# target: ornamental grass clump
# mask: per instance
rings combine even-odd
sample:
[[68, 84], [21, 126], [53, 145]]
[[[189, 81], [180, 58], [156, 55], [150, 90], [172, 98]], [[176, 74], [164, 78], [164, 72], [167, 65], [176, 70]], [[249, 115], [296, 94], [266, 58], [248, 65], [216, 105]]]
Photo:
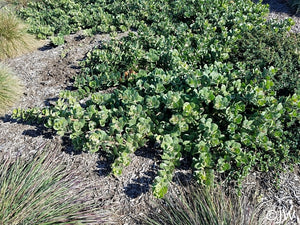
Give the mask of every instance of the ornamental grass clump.
[[0, 10], [0, 60], [7, 58], [14, 57], [27, 52], [33, 49], [37, 44], [35, 38], [31, 35], [27, 33], [27, 26], [11, 11], [6, 8]]
[[0, 115], [4, 113], [5, 113], [6, 110], [17, 102], [19, 98], [22, 93], [22, 85], [21, 85], [19, 80], [13, 73], [10, 69], [5, 66], [1, 64], [0, 65]]
[[19, 157], [16, 159], [2, 155], [0, 161], [0, 224], [4, 225], [8, 224], [12, 225], [29, 224], [33, 225], [52, 224], [103, 224], [109, 221], [107, 212], [105, 212], [92, 200], [88, 198], [89, 192], [88, 187], [82, 186], [83, 182], [78, 177], [76, 173], [67, 168], [63, 161], [60, 161], [55, 149], [42, 150], [38, 152], [31, 158], [26, 160]]
[[10, 4], [14, 6], [17, 6], [17, 9], [24, 7], [26, 7], [29, 2], [35, 2], [40, 0], [3, 0], [8, 4]]
[[227, 196], [225, 194], [221, 187], [204, 187], [197, 184], [189, 184], [188, 186], [176, 185], [172, 184], [172, 188], [168, 194], [162, 199], [154, 203], [150, 212], [147, 216], [142, 217], [143, 224], [154, 225], [231, 225], [250, 224], [250, 221], [244, 221], [242, 213], [241, 203], [237, 195]]

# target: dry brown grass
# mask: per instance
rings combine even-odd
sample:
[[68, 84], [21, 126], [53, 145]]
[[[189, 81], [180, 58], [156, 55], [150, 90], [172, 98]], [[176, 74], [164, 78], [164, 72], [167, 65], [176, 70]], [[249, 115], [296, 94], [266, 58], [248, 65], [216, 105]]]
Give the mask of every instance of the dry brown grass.
[[38, 44], [35, 38], [31, 35], [27, 33], [27, 26], [11, 11], [7, 9], [0, 9], [0, 60], [17, 56], [23, 54], [36, 48]]
[[22, 93], [22, 86], [17, 78], [10, 69], [0, 64], [0, 115], [2, 115], [6, 110], [17, 102], [19, 98]]
[[4, 0], [4, 2], [6, 2], [8, 4], [14, 5], [18, 7], [18, 8], [21, 7], [26, 7], [29, 2], [36, 2], [40, 0]]

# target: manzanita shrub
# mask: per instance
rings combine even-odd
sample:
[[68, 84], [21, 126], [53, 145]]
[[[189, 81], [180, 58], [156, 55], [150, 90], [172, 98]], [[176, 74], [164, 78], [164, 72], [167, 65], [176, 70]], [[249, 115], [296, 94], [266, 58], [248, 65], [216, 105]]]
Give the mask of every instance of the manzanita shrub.
[[247, 69], [257, 68], [261, 70], [268, 67], [272, 66], [277, 69], [274, 80], [275, 84], [275, 89], [277, 92], [277, 96], [285, 96], [292, 95], [299, 90], [300, 82], [299, 78], [300, 64], [300, 33], [289, 33], [288, 38], [285, 31], [277, 28], [274, 29], [269, 23], [264, 26], [259, 26], [252, 29], [251, 31], [247, 32], [243, 35], [243, 39], [238, 40], [236, 47], [238, 47], [230, 52], [230, 62], [236, 64], [240, 61], [247, 62]]
[[[265, 17], [268, 9], [261, 4], [255, 4], [250, 1], [217, 1], [191, 0], [177, 1], [138, 1], [137, 8], [145, 4], [144, 11], [139, 13], [140, 17], [137, 31], [119, 40], [113, 39], [90, 52], [82, 64], [82, 72], [75, 80], [76, 91], [61, 91], [59, 99], [53, 107], [24, 110], [20, 109], [15, 110], [13, 116], [20, 119], [38, 121], [55, 130], [58, 135], [69, 137], [76, 149], [90, 152], [104, 151], [115, 157], [112, 170], [115, 175], [121, 174], [122, 168], [130, 163], [130, 154], [142, 147], [148, 142], [157, 143], [162, 151], [160, 169], [154, 183], [153, 194], [158, 197], [163, 197], [173, 176], [173, 172], [183, 158], [190, 158], [195, 177], [199, 182], [207, 185], [212, 184], [216, 175], [240, 182], [253, 169], [264, 171], [281, 168], [284, 163], [290, 164], [299, 162], [299, 120], [300, 98], [298, 90], [288, 95], [279, 95], [276, 91], [276, 86], [278, 69], [267, 65], [263, 67], [255, 66], [251, 68], [248, 61], [241, 59], [237, 60], [230, 57], [239, 47], [240, 41], [253, 29], [263, 29], [267, 24]], [[293, 22], [288, 20], [282, 23], [268, 22], [269, 30], [286, 34]], [[128, 16], [138, 12], [129, 7]]]

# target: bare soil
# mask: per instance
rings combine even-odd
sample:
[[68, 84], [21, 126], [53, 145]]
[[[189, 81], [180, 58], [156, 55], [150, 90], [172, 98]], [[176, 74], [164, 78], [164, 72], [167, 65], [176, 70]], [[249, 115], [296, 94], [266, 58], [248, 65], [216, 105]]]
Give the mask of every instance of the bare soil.
[[[132, 155], [132, 163], [124, 169], [123, 174], [119, 177], [110, 176], [110, 160], [103, 154], [82, 153], [78, 154], [74, 152], [68, 140], [63, 139], [41, 126], [33, 125], [15, 121], [10, 117], [12, 108], [5, 116], [0, 118], [0, 155], [8, 155], [13, 156], [33, 154], [46, 146], [50, 151], [54, 149], [61, 152], [65, 161], [73, 168], [81, 172], [81, 176], [95, 188], [92, 197], [102, 202], [105, 207], [114, 211], [118, 216], [120, 224], [140, 224], [133, 219], [140, 215], [147, 213], [149, 202], [154, 201], [151, 191], [151, 186], [158, 169], [159, 156], [149, 145]], [[71, 87], [74, 76], [80, 72], [80, 63], [89, 51], [110, 38], [109, 35], [96, 35], [92, 37], [87, 37], [80, 33], [68, 36], [64, 45], [57, 47], [51, 46], [47, 43], [34, 51], [16, 58], [7, 60], [3, 62], [13, 69], [24, 85], [24, 92], [20, 102], [16, 103], [15, 108], [28, 108], [45, 106], [56, 100], [60, 91]], [[295, 171], [287, 173], [282, 173], [278, 189], [274, 188], [274, 177], [269, 173], [253, 173], [245, 180], [242, 192], [243, 206], [243, 211], [245, 218], [245, 224], [254, 213], [254, 218], [263, 224], [281, 224], [285, 222], [289, 224], [300, 224], [300, 179], [299, 166], [295, 166]], [[293, 15], [293, 11], [286, 5], [285, 1], [263, 1], [270, 4], [270, 18], [283, 19], [289, 17], [293, 18], [296, 23], [291, 32], [300, 32], [300, 18]], [[183, 169], [176, 171], [176, 176], [185, 179], [191, 179], [190, 171]], [[121, 37], [128, 34], [124, 33], [118, 35]]]

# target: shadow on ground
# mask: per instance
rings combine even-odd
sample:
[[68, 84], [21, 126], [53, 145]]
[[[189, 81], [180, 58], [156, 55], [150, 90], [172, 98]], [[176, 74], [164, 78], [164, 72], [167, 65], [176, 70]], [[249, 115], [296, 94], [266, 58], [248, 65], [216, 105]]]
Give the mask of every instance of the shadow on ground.
[[[271, 13], [274, 12], [281, 13], [285, 13], [291, 16], [295, 14], [295, 10], [288, 4], [286, 0], [263, 0], [262, 4], [267, 4], [269, 5], [269, 9]], [[253, 0], [253, 2], [257, 3], [260, 0]]]

